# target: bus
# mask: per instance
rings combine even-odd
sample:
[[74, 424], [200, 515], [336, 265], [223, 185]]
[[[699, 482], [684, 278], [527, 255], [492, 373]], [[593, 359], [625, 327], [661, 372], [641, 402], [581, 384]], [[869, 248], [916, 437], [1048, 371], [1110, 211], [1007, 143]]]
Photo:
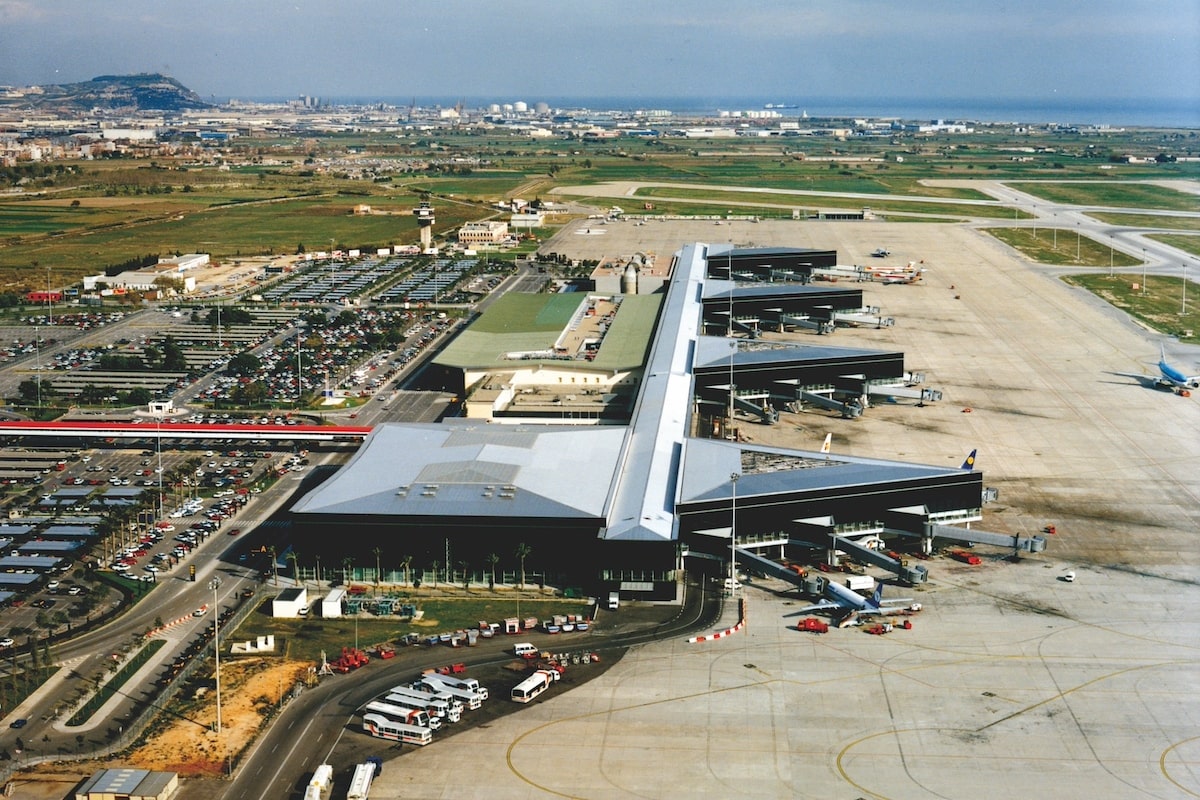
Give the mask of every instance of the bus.
[[537, 670], [511, 690], [511, 699], [516, 702], [529, 703], [547, 689], [552, 682], [559, 680], [560, 676], [556, 670]]
[[363, 717], [363, 730], [373, 737], [415, 745], [424, 746], [432, 742], [432, 733], [429, 728], [411, 725], [390, 720], [378, 714], [368, 714]]
[[355, 767], [347, 795], [347, 800], [368, 800], [370, 787], [376, 774], [377, 765], [372, 761], [368, 761]]

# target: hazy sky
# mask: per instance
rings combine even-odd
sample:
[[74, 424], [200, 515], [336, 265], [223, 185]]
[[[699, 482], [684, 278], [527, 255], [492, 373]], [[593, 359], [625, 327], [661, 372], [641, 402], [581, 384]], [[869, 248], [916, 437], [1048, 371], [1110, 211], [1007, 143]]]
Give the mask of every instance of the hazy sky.
[[985, 98], [1038, 100], [1151, 98], [1200, 100], [1200, 8], [1197, 0], [959, 0], [677, 0], [561, 0], [541, 3], [500, 0], [197, 0], [0, 0], [0, 85], [82, 81], [98, 75], [162, 71], [206, 98], [284, 96], [486, 97], [534, 102], [543, 97], [777, 97], [780, 102], [801, 102], [807, 97]]

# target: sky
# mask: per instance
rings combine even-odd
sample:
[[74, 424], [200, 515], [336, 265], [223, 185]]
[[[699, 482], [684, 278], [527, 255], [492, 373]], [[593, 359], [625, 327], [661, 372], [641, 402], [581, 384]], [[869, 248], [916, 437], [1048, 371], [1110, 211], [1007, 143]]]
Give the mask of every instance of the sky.
[[0, 84], [20, 86], [86, 80], [98, 75], [161, 71], [208, 99], [283, 97], [493, 97], [500, 102], [569, 97], [776, 97], [779, 102], [801, 102], [807, 97], [986, 98], [1042, 101], [1155, 99], [1200, 104], [1200, 4], [1195, 0], [737, 0], [604, 0], [561, 0], [549, 3], [472, 0], [167, 0], [0, 0]]

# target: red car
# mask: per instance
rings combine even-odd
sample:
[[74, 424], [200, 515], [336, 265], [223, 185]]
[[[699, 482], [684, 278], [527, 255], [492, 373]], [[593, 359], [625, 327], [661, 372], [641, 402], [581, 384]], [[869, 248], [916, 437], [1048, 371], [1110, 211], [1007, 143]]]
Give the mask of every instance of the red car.
[[241, 528], [233, 528], [226, 533], [230, 536], [238, 536], [241, 532]]

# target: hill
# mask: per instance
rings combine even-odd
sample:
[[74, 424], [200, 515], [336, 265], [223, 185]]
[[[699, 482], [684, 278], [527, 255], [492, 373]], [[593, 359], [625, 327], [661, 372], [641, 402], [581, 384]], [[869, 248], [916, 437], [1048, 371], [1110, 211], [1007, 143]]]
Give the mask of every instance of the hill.
[[96, 109], [111, 111], [172, 111], [211, 108], [211, 104], [205, 102], [195, 93], [172, 78], [156, 73], [144, 73], [133, 75], [104, 75], [82, 82], [54, 85], [43, 85], [34, 90], [26, 90], [24, 96], [7, 105], [46, 111], [84, 112]]

